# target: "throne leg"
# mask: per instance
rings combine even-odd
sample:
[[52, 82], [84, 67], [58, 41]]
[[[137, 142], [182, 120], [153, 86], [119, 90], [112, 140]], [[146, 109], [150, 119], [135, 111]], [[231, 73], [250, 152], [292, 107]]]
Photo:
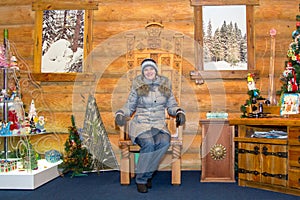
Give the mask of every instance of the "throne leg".
[[135, 176], [135, 165], [136, 167], [135, 162], [135, 153], [131, 152], [130, 153], [129, 157], [130, 161], [129, 159], [130, 167], [130, 178], [134, 178]]
[[130, 183], [130, 172], [129, 174], [130, 168], [129, 150], [129, 147], [127, 146], [121, 146], [121, 151], [120, 168], [120, 181], [121, 185], [129, 185]]
[[172, 184], [175, 185], [180, 185], [181, 183], [181, 147], [180, 145], [176, 145], [172, 147]]

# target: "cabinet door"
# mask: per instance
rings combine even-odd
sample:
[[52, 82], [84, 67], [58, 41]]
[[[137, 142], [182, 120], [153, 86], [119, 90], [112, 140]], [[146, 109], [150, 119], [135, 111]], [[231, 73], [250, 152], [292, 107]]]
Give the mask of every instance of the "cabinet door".
[[228, 124], [220, 123], [222, 122], [217, 123], [218, 121], [214, 122], [211, 119], [210, 123], [202, 125], [202, 145], [201, 149], [202, 161], [202, 165], [201, 182], [235, 182], [234, 175], [234, 153], [233, 136], [233, 132], [232, 128]]
[[239, 179], [252, 181], [259, 182], [261, 181], [260, 166], [260, 149], [259, 144], [251, 143], [246, 143], [240, 142], [238, 148], [238, 159], [239, 171], [238, 169], [239, 175]]
[[261, 182], [264, 183], [269, 183], [267, 184], [286, 186], [287, 182], [287, 149], [285, 145], [278, 145], [264, 144], [260, 144], [262, 160], [261, 158]]

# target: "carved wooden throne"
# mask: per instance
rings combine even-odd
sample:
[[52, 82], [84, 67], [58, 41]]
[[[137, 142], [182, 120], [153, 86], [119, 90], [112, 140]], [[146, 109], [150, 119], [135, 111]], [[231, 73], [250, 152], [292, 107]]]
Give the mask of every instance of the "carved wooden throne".
[[[159, 74], [166, 76], [172, 81], [172, 90], [179, 104], [180, 104], [181, 81], [182, 69], [182, 51], [183, 35], [169, 31], [164, 31], [162, 23], [151, 22], [146, 25], [144, 31], [130, 33], [126, 35], [127, 41], [127, 47], [126, 62], [128, 70], [127, 79], [128, 93], [130, 89], [132, 81], [136, 75], [141, 73], [140, 65], [145, 58], [152, 58], [158, 63], [159, 69]], [[133, 145], [128, 135], [129, 127], [127, 122], [126, 125], [120, 128], [120, 136], [119, 143], [121, 151], [120, 172], [120, 181], [122, 185], [130, 184], [130, 178], [134, 178], [135, 160], [133, 155], [139, 151], [139, 145]], [[175, 119], [167, 115], [167, 122], [169, 129], [172, 134], [171, 144], [168, 153], [171, 153], [171, 159], [169, 163], [171, 163], [172, 179], [172, 185], [181, 185], [181, 160], [182, 136], [183, 126], [175, 127]]]

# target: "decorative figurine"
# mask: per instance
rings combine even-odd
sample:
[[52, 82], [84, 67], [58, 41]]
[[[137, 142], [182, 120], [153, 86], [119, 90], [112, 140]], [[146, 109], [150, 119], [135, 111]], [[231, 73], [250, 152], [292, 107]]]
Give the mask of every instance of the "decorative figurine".
[[248, 73], [247, 78], [248, 89], [251, 90], [255, 90], [256, 88], [254, 80], [254, 74], [250, 73]]
[[44, 116], [40, 116], [39, 115], [38, 120], [36, 123], [36, 131], [39, 132], [46, 132], [44, 125], [45, 127], [45, 120]]

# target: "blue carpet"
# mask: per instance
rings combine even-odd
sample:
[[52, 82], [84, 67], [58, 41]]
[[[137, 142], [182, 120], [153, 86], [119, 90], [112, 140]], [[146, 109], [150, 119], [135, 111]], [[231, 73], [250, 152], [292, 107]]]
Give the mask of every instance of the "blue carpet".
[[123, 186], [119, 184], [119, 171], [104, 171], [99, 174], [95, 173], [89, 173], [88, 176], [71, 178], [67, 175], [64, 177], [59, 177], [34, 190], [0, 190], [0, 198], [4, 200], [34, 200], [38, 199], [65, 200], [128, 200], [134, 199], [143, 200], [154, 200], [158, 199], [167, 200], [237, 200], [300, 200], [299, 196], [290, 195], [274, 192], [246, 187], [241, 187], [236, 184], [238, 183], [200, 183], [200, 171], [182, 171], [182, 184], [179, 186], [174, 186], [170, 185], [171, 175], [170, 171], [159, 171], [155, 176], [153, 180], [153, 188], [147, 193], [138, 193], [134, 181], [128, 186]]

